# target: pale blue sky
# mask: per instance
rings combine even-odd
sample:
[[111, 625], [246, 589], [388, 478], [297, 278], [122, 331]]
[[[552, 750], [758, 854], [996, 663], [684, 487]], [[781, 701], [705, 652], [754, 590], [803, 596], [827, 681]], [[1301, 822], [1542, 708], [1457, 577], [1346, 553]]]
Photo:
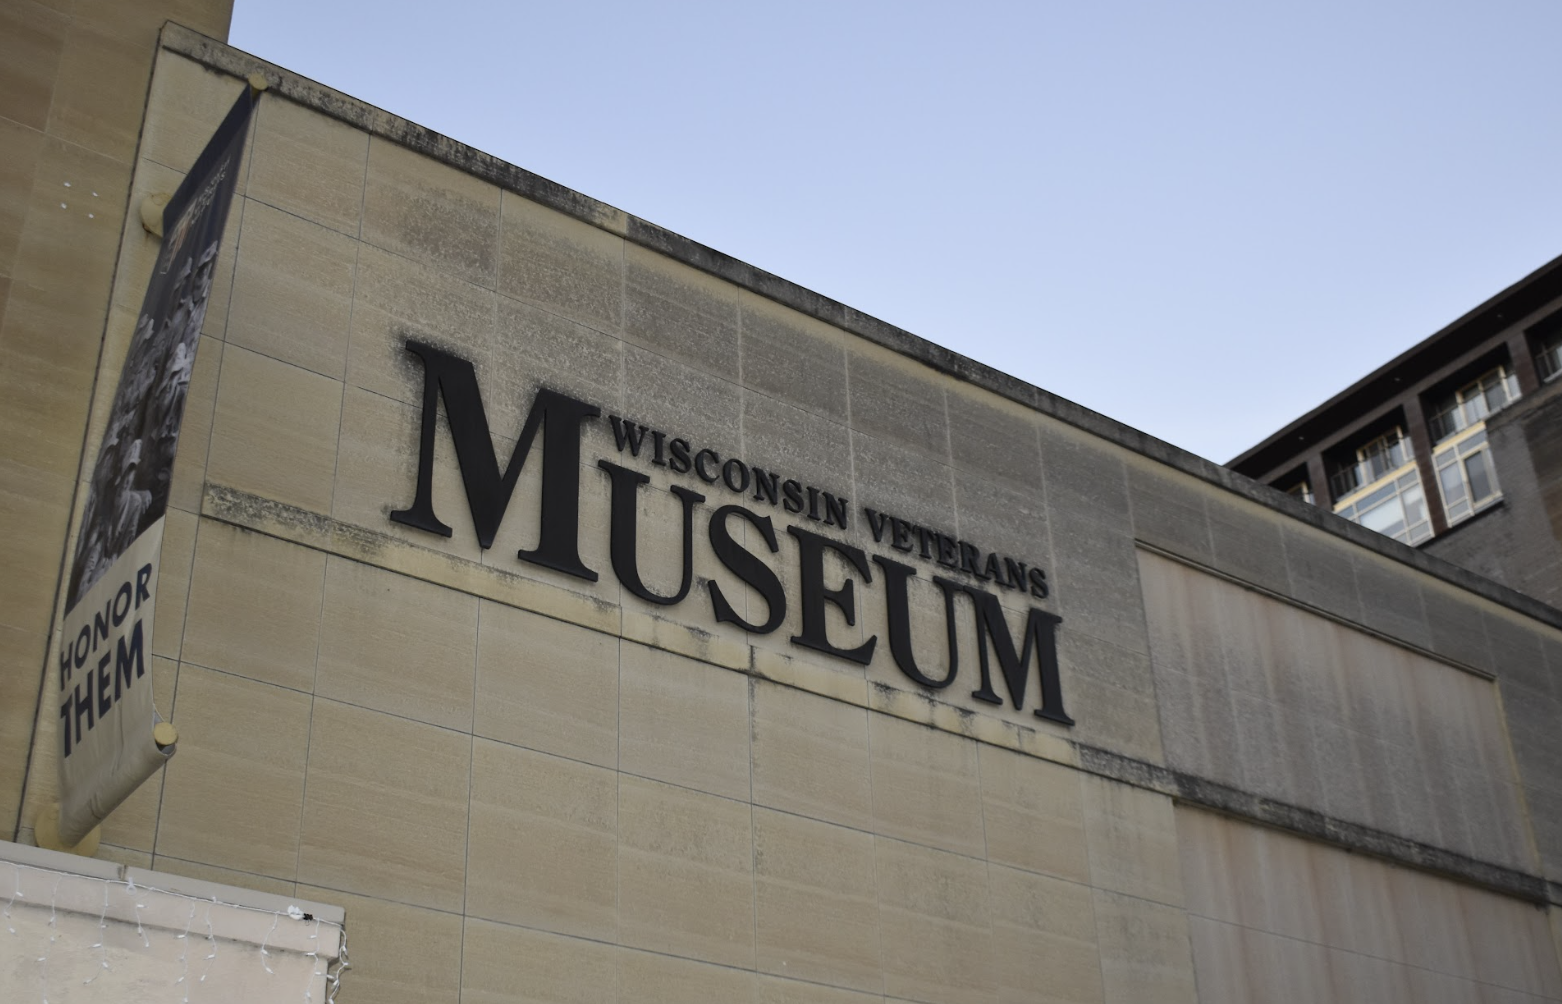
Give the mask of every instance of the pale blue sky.
[[246, 50], [955, 349], [1221, 463], [1562, 252], [1562, 4], [1559, 0], [1230, 2], [979, 3], [573, 3], [236, 0], [231, 42]]

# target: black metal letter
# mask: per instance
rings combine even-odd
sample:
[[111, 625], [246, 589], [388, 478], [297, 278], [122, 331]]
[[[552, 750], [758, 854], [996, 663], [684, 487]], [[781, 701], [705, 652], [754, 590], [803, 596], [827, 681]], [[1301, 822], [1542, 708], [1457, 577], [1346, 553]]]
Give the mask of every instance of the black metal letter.
[[870, 662], [878, 636], [870, 637], [865, 643], [853, 649], [840, 649], [830, 643], [826, 635], [825, 603], [831, 603], [841, 610], [849, 626], [855, 626], [854, 582], [848, 577], [839, 589], [827, 589], [824, 585], [823, 557], [826, 549], [832, 550], [849, 561], [869, 584], [873, 580], [865, 553], [861, 549], [791, 526], [786, 531], [798, 540], [800, 553], [802, 633], [791, 638], [791, 642], [864, 665]]
[[582, 422], [600, 414], [600, 408], [543, 388], [538, 390], [506, 470], [500, 472], [472, 363], [425, 343], [408, 340], [405, 347], [423, 362], [425, 375], [416, 497], [411, 507], [390, 513], [391, 520], [450, 538], [453, 530], [437, 518], [432, 503], [433, 458], [439, 402], [442, 398], [479, 544], [486, 549], [491, 546], [539, 427], [544, 427], [543, 453], [546, 472], [543, 480], [539, 542], [536, 549], [518, 551], [518, 558], [590, 581], [597, 581], [597, 573], [583, 565], [578, 550], [580, 437]]
[[738, 505], [727, 505], [714, 512], [709, 525], [709, 536], [714, 551], [721, 563], [762, 596], [768, 605], [769, 615], [764, 623], [755, 625], [739, 617], [714, 581], [707, 582], [715, 617], [718, 622], [733, 623], [754, 634], [766, 634], [775, 630], [785, 620], [786, 598], [782, 584], [775, 572], [733, 539], [726, 527], [728, 516], [739, 515], [757, 529], [773, 554], [779, 550], [771, 519], [767, 516], [760, 516]]
[[914, 568], [875, 554], [873, 561], [884, 570], [890, 646], [895, 662], [904, 675], [920, 685], [933, 689], [940, 689], [952, 683], [958, 670], [958, 654], [954, 602], [954, 594], [962, 590], [959, 585], [937, 576], [933, 580], [944, 594], [949, 658], [947, 672], [941, 680], [933, 679], [922, 672], [916, 664], [911, 638], [908, 587], [908, 580], [917, 574]]
[[612, 482], [610, 522], [610, 552], [613, 568], [621, 584], [637, 597], [657, 605], [673, 605], [684, 599], [692, 586], [692, 517], [694, 504], [704, 501], [703, 496], [678, 486], [671, 486], [671, 490], [682, 502], [683, 543], [682, 550], [682, 576], [680, 588], [674, 595], [666, 597], [651, 592], [643, 583], [638, 571], [637, 548], [637, 495], [639, 486], [650, 481], [647, 476], [599, 458], [598, 467], [610, 474]]
[[990, 704], [1001, 705], [1003, 700], [992, 689], [989, 669], [988, 642], [990, 638], [1014, 707], [1022, 709], [1032, 651], [1036, 652], [1041, 684], [1041, 706], [1033, 713], [1038, 717], [1068, 725], [1076, 724], [1063, 709], [1056, 649], [1055, 628], [1062, 618], [1035, 608], [1030, 609], [1026, 622], [1023, 649], [1017, 654], [998, 596], [979, 589], [965, 588], [965, 592], [975, 600], [978, 651], [980, 656], [981, 686], [971, 696]]

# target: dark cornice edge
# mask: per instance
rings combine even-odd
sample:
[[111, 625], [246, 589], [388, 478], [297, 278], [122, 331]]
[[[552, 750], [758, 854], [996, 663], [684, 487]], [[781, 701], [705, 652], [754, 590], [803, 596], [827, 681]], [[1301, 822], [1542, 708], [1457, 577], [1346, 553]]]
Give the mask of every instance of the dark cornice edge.
[[256, 71], [264, 76], [275, 94], [351, 126], [400, 145], [548, 207], [921, 362], [932, 369], [1001, 396], [1252, 501], [1562, 630], [1562, 612], [1516, 591], [1300, 501], [1238, 473], [867, 314], [383, 110], [170, 21], [161, 32], [160, 47], [242, 80]]

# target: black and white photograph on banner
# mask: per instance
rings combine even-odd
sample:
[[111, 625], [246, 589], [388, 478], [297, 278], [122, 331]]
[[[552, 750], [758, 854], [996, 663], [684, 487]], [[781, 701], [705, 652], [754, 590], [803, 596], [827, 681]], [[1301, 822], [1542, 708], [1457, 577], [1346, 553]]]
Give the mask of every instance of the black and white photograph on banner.
[[162, 515], [166, 508], [182, 414], [198, 341], [209, 297], [219, 241], [215, 240], [174, 258], [178, 264], [164, 302], [173, 308], [157, 314], [144, 312], [137, 323], [92, 479], [72, 576], [71, 603], [75, 603], [146, 528]]
[[60, 792], [57, 840], [73, 847], [174, 753], [173, 733], [157, 738], [158, 715], [148, 674], [163, 528], [183, 414], [201, 330], [213, 286], [221, 241], [243, 161], [245, 142], [258, 90], [253, 83], [237, 99], [162, 213], [162, 244], [122, 366], [88, 489], [70, 575], [59, 662]]

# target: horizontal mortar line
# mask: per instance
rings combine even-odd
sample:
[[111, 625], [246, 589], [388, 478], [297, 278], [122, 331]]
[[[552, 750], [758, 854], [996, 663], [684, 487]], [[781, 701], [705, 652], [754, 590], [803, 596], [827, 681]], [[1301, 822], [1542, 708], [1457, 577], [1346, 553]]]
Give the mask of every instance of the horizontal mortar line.
[[1082, 770], [1165, 794], [1182, 804], [1204, 809], [1425, 872], [1437, 873], [1539, 905], [1562, 905], [1558, 887], [1541, 876], [1432, 845], [1184, 772], [1076, 742]]
[[[791, 817], [831, 826], [870, 837], [881, 838], [954, 856], [978, 863], [995, 865], [1086, 888], [1094, 888], [1087, 883], [1061, 875], [951, 849], [920, 840], [883, 832], [758, 800], [752, 797], [745, 799], [642, 773], [616, 765], [611, 766], [535, 746], [531, 746], [474, 731], [470, 732], [344, 699], [256, 679], [242, 673], [187, 660], [177, 660], [179, 668], [186, 666], [262, 686], [272, 687], [338, 705], [366, 711], [502, 746], [604, 771]], [[280, 881], [290, 881], [282, 877], [238, 869], [124, 844], [104, 843], [134, 853], [145, 853], [201, 865], [206, 865]], [[1128, 897], [1134, 895], [1110, 889]], [[175, 662], [171, 656], [158, 656]]]
[[1498, 682], [1498, 677], [1493, 673], [1458, 661], [1448, 656], [1386, 633], [1365, 624], [1236, 576], [1159, 545], [1134, 537], [1134, 547], [1168, 559], [1262, 596], [1308, 612], [1330, 621], [1352, 629], [1488, 682]]
[[[871, 693], [895, 690], [880, 682], [865, 680], [864, 704], [822, 692], [793, 681], [775, 680], [754, 667], [751, 647], [748, 665], [734, 666], [631, 638], [632, 642], [847, 704], [1118, 781], [1275, 828], [1311, 837], [1350, 850], [1359, 851], [1421, 870], [1440, 872], [1535, 903], [1562, 902], [1562, 885], [1554, 891], [1540, 877], [1318, 813], [1073, 740], [1064, 740], [1075, 756], [1053, 756], [945, 727], [871, 703]], [[238, 490], [209, 484], [204, 497], [203, 517], [411, 577], [420, 577], [390, 564], [373, 560], [389, 549], [435, 557], [454, 566], [476, 569], [495, 579], [519, 579], [542, 590], [561, 590], [599, 607], [608, 605], [561, 588], [475, 563]], [[553, 613], [516, 607], [552, 619], [612, 635], [614, 629], [593, 627]], [[339, 544], [335, 529], [370, 546], [355, 552]], [[471, 592], [466, 584], [438, 584], [510, 606], [509, 600]], [[935, 705], [931, 699], [905, 691], [894, 691]], [[990, 720], [998, 727], [1020, 728], [1000, 719]], [[960, 715], [962, 723], [980, 716]], [[956, 713], [968, 710], [948, 705]], [[1046, 732], [1034, 734], [1057, 739]]]
[[[665, 640], [623, 634], [620, 619], [625, 607], [537, 579], [532, 579], [346, 523], [331, 517], [208, 482], [203, 498], [202, 517], [381, 569], [726, 670], [762, 680], [1069, 767], [1078, 767], [1067, 739], [1001, 718], [991, 717], [862, 676], [846, 675], [737, 640], [722, 640], [720, 647], [743, 655], [741, 660], [721, 661], [708, 647], [717, 634], [672, 620], [656, 618], [655, 622], [684, 633], [692, 640], [688, 649], [667, 647]], [[428, 578], [428, 568], [414, 569], [385, 556], [400, 553], [414, 562], [428, 562], [457, 571], [446, 577]], [[797, 675], [779, 678], [757, 664], [760, 651], [795, 669]], [[572, 618], [563, 606], [592, 610], [601, 622]], [[888, 706], [888, 702], [914, 702], [924, 713]], [[933, 719], [946, 716], [962, 726], [954, 729]], [[506, 595], [510, 586], [517, 592], [536, 592], [535, 596]], [[490, 591], [477, 591], [484, 582], [498, 587]], [[546, 602], [563, 594], [564, 603]], [[988, 736], [966, 729], [989, 729]], [[540, 606], [521, 605], [540, 598]], [[843, 687], [861, 694], [842, 694]]]
[[[1400, 960], [1316, 941], [1276, 931], [1255, 927], [1202, 914], [1193, 913], [1190, 909], [1187, 916], [1225, 927], [1243, 931], [1248, 931], [1303, 945], [1309, 945], [1331, 951], [1373, 960], [1454, 979], [1475, 987], [1490, 987], [1498, 989], [1515, 991], [1529, 995], [1531, 991], [1518, 987], [1484, 981], [1476, 978], [1429, 967], [1408, 961]], [[1541, 996], [1539, 1000], [1548, 1000]]]
[[1562, 611], [1444, 560], [1360, 526], [1057, 395], [862, 312], [488, 154], [170, 21], [162, 31], [159, 45], [211, 69], [240, 78], [259, 71], [274, 81], [272, 93], [348, 125], [402, 146], [530, 200], [851, 333], [918, 362], [942, 374], [1000, 396], [1350, 542], [1555, 627], [1562, 628]]

